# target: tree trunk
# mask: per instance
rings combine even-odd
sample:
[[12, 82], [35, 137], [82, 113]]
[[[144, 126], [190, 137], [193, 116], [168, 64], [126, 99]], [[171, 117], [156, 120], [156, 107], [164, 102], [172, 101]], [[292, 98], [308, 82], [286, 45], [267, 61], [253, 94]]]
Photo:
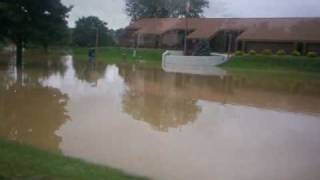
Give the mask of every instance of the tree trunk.
[[23, 70], [20, 66], [19, 68], [18, 66], [16, 74], [17, 75], [17, 79], [16, 83], [17, 87], [22, 87], [23, 83]]
[[16, 66], [19, 68], [21, 68], [23, 63], [22, 64], [23, 52], [23, 42], [20, 38], [18, 41], [17, 39], [16, 48]]

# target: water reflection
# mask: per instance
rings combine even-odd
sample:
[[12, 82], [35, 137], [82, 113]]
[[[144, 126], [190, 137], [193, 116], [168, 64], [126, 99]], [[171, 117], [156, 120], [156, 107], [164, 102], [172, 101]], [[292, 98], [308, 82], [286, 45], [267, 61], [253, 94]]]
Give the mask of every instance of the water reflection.
[[1, 80], [0, 87], [0, 137], [26, 144], [30, 144], [47, 150], [56, 151], [62, 140], [61, 138], [55, 134], [55, 131], [69, 119], [65, 107], [68, 100], [68, 96], [60, 92], [59, 89], [41, 86], [40, 79], [54, 72], [52, 68], [49, 72], [42, 73], [43, 70], [35, 71], [28, 71], [18, 70], [11, 66]]
[[105, 64], [96, 64], [96, 62], [92, 62], [84, 63], [80, 61], [73, 61], [73, 66], [75, 70], [75, 74], [78, 79], [81, 80], [91, 83], [92, 85], [96, 87], [99, 79], [103, 79], [105, 74], [105, 72], [107, 65]]
[[320, 84], [319, 75], [293, 74], [289, 75], [240, 72], [230, 72], [224, 76], [203, 75], [165, 72], [160, 68], [153, 68], [131, 64], [103, 65], [99, 64], [95, 66], [77, 61], [73, 61], [72, 56], [66, 56], [52, 68], [44, 62], [45, 68], [27, 66], [21, 74], [13, 68], [0, 68], [0, 136], [36, 146], [42, 148], [60, 151], [65, 155], [121, 169], [127, 172], [157, 179], [189, 180], [198, 179], [206, 180], [217, 179], [231, 180], [238, 179], [253, 179], [266, 180], [273, 179], [310, 180], [319, 178], [320, 159], [317, 154], [320, 150]]
[[183, 80], [184, 77], [180, 75], [166, 75], [157, 69], [142, 69], [130, 66], [121, 66], [120, 74], [125, 78], [125, 82], [128, 87], [123, 97], [123, 110], [137, 120], [141, 120], [150, 124], [156, 129], [163, 131], [168, 131], [169, 128], [177, 128], [181, 126], [195, 121], [199, 112], [201, 112], [201, 108], [197, 105], [197, 101], [198, 100], [176, 95], [182, 91], [187, 79]]

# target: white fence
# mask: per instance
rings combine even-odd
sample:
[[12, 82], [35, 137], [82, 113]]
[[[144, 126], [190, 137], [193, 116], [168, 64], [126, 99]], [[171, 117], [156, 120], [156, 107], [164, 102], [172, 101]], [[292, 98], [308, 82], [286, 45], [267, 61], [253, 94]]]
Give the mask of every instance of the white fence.
[[227, 62], [229, 56], [221, 54], [211, 53], [211, 56], [184, 56], [182, 51], [165, 51], [167, 52], [163, 53], [162, 61], [163, 65], [168, 64], [177, 64], [193, 66], [217, 66]]
[[225, 55], [212, 53], [212, 56], [184, 56], [182, 51], [166, 51], [163, 55], [162, 66], [163, 70], [167, 72], [182, 73], [194, 74], [203, 75], [209, 75], [224, 76], [227, 74], [226, 71], [216, 66], [225, 63], [228, 59], [229, 58]]

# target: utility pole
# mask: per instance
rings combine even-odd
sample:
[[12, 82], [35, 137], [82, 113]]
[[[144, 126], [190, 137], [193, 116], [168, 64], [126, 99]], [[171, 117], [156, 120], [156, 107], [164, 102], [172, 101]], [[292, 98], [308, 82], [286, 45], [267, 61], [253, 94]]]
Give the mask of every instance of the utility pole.
[[100, 28], [96, 27], [96, 52], [98, 50], [99, 44], [99, 29]]

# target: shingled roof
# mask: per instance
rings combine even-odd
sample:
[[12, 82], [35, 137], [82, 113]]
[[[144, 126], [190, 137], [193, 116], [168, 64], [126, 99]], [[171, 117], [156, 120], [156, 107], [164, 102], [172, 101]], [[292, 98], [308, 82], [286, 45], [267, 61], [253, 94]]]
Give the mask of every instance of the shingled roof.
[[[210, 39], [215, 36], [216, 33], [222, 30], [238, 30], [243, 33], [238, 38], [239, 40], [256, 41], [295, 41], [316, 42], [320, 42], [320, 18], [188, 18], [188, 28], [192, 31], [188, 36], [189, 39]], [[161, 35], [169, 31], [176, 30], [184, 30], [186, 26], [186, 22], [185, 19], [173, 18], [151, 18], [140, 20], [131, 24], [126, 28], [136, 30], [136, 34], [146, 34]]]

